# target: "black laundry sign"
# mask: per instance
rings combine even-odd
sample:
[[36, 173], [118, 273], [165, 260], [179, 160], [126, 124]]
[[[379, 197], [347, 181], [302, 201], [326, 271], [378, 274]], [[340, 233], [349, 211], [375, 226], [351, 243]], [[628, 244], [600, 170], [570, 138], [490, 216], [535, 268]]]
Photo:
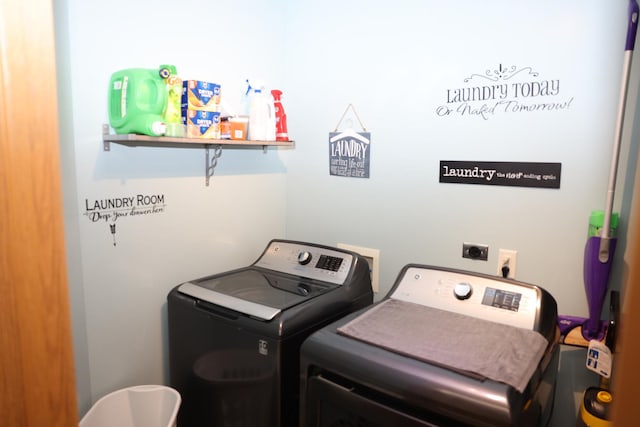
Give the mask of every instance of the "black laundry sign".
[[490, 185], [549, 188], [560, 189], [561, 163], [502, 162], [462, 161], [440, 161], [439, 183], [448, 183]]
[[369, 170], [371, 147], [371, 134], [368, 132], [356, 132], [349, 129], [345, 131], [329, 133], [329, 149], [330, 175], [337, 176], [363, 178], [369, 178], [370, 174]]

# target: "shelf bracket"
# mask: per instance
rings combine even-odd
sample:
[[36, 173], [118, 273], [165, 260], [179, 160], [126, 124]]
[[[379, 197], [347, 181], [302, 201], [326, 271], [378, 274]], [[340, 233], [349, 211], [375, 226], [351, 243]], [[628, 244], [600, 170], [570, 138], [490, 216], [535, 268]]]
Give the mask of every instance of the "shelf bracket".
[[205, 145], [205, 180], [206, 186], [209, 186], [210, 178], [213, 176], [215, 167], [217, 166], [217, 162], [222, 153], [222, 149], [220, 145], [215, 145], [213, 152], [213, 156], [210, 155], [210, 145]]
[[110, 127], [108, 124], [104, 124], [102, 125], [103, 141], [103, 151], [110, 151], [110, 141], [103, 140], [105, 135], [109, 135]]

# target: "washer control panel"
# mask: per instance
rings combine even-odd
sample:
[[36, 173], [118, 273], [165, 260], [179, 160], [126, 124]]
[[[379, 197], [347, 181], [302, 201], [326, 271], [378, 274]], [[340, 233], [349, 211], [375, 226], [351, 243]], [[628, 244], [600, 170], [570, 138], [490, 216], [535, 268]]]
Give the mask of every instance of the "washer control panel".
[[339, 285], [344, 284], [348, 276], [353, 263], [353, 254], [310, 244], [294, 242], [273, 240], [269, 245], [260, 258], [254, 265], [260, 267], [302, 277], [328, 282]]
[[469, 273], [437, 269], [426, 267], [409, 267], [389, 297], [395, 299], [419, 304], [433, 308], [439, 309], [500, 323], [528, 329], [534, 329], [540, 303], [540, 292], [537, 287], [521, 283], [516, 283]]

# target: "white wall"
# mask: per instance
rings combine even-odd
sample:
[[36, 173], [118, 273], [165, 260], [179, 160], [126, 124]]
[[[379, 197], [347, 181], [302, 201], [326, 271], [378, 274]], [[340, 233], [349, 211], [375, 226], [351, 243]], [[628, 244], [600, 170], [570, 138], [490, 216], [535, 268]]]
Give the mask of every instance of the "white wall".
[[[232, 0], [204, 4], [199, 1], [168, 2], [92, 1], [66, 0], [56, 4], [61, 114], [61, 144], [67, 172], [64, 178], [70, 277], [73, 306], [76, 370], [81, 414], [99, 397], [115, 389], [139, 383], [162, 383], [167, 381], [166, 328], [166, 296], [169, 290], [182, 281], [248, 264], [255, 260], [270, 239], [285, 235], [285, 167], [277, 150], [224, 149], [208, 188], [205, 184], [205, 150], [198, 148], [178, 149], [111, 145], [111, 152], [102, 151], [101, 128], [107, 121], [107, 96], [110, 73], [123, 68], [153, 68], [166, 63], [176, 64], [181, 77], [222, 83], [224, 100], [237, 107], [244, 79], [251, 76], [281, 85], [282, 71], [282, 37], [271, 23], [282, 16], [276, 2], [251, 1], [252, 14]], [[86, 214], [100, 200], [153, 195], [163, 200], [162, 213], [92, 222]], [[116, 224], [115, 236], [111, 234], [110, 224]]]
[[[389, 289], [401, 267], [411, 261], [494, 274], [499, 247], [518, 250], [517, 279], [545, 287], [555, 296], [562, 314], [587, 316], [582, 277], [582, 262], [589, 212], [604, 206], [625, 35], [626, 1], [442, 1], [279, 1], [147, 2], [59, 0], [57, 9], [57, 33], [68, 33], [68, 45], [61, 46], [58, 53], [69, 88], [61, 84], [61, 117], [71, 128], [62, 142], [74, 148], [62, 151], [75, 170], [75, 181], [66, 181], [67, 194], [77, 189], [73, 200], [66, 199], [68, 233], [77, 230], [77, 241], [69, 243], [71, 271], [80, 271], [71, 286], [74, 305], [74, 330], [81, 411], [106, 392], [130, 384], [164, 381], [166, 373], [165, 296], [180, 281], [250, 263], [270, 238], [279, 236], [328, 244], [345, 243], [381, 249], [381, 296]], [[106, 120], [107, 82], [112, 71], [136, 66], [151, 68], [163, 63], [175, 63], [181, 76], [223, 83], [223, 98], [235, 105], [245, 77], [255, 77], [283, 90], [291, 137], [297, 141], [295, 150], [224, 150], [210, 187], [204, 187], [204, 151], [197, 149], [128, 148], [112, 144], [111, 153], [102, 151], [100, 128]], [[446, 90], [465, 86], [464, 78], [500, 65], [534, 68], [540, 79], [558, 79], [562, 85], [558, 99], [574, 98], [569, 109], [555, 112], [493, 114], [488, 120], [460, 115], [439, 118], [434, 111], [446, 101]], [[438, 183], [439, 160], [562, 162], [562, 184], [559, 190]], [[329, 177], [328, 137], [348, 104], [352, 102], [372, 136], [371, 178], [361, 179]], [[106, 223], [91, 223], [84, 214], [88, 201], [139, 194], [165, 196], [166, 208], [162, 214], [118, 220], [115, 247]], [[584, 374], [582, 351], [570, 349], [563, 358], [560, 406], [572, 418], [571, 399], [593, 379]], [[615, 206], [622, 214], [621, 233], [625, 230], [637, 151], [626, 138]], [[464, 240], [490, 245], [489, 262], [470, 261], [460, 257]], [[623, 266], [618, 257], [611, 286], [619, 289]]]
[[75, 371], [77, 395], [80, 412], [84, 413], [91, 403], [90, 368], [89, 364], [84, 290], [82, 276], [82, 257], [80, 245], [79, 213], [77, 209], [77, 189], [74, 146], [73, 141], [73, 110], [71, 106], [71, 98], [63, 94], [70, 93], [72, 85], [69, 76], [71, 63], [69, 52], [70, 45], [68, 29], [67, 2], [63, 0], [54, 2], [56, 48], [58, 93], [64, 95], [58, 97], [58, 102], [60, 138], [60, 153], [65, 229], [66, 254], [68, 261], [67, 265], [73, 333]]
[[[604, 206], [624, 43], [626, 2], [591, 1], [535, 2], [490, 1], [432, 2], [401, 1], [393, 3], [299, 2], [289, 8], [291, 17], [287, 35], [287, 52], [296, 52], [296, 60], [287, 68], [290, 91], [286, 99], [294, 136], [300, 141], [294, 152], [287, 153], [289, 193], [287, 226], [289, 234], [334, 244], [339, 241], [382, 249], [382, 284], [388, 289], [400, 268], [408, 262], [423, 262], [495, 274], [498, 248], [518, 249], [517, 278], [543, 286], [553, 292], [564, 314], [586, 315], [585, 297], [582, 291], [582, 258], [590, 211]], [[574, 98], [568, 111], [494, 114], [487, 120], [466, 116], [437, 117], [436, 108], [446, 103], [446, 89], [470, 86], [462, 81], [471, 74], [496, 69], [499, 64], [532, 67], [544, 79], [560, 79], [561, 91], [558, 100]], [[439, 160], [469, 160], [562, 163], [562, 181], [560, 190], [447, 184], [438, 183]], [[363, 180], [328, 176], [328, 137], [348, 104], [352, 102], [372, 136], [371, 179]], [[490, 247], [488, 263], [461, 259], [462, 242], [487, 243]]]

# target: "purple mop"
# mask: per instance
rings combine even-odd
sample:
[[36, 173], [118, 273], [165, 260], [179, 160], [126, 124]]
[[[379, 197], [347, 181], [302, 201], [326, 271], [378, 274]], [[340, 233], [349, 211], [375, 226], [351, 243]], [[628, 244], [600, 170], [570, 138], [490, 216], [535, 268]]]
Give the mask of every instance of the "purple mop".
[[[637, 29], [639, 9], [636, 0], [630, 0], [628, 10], [628, 25], [625, 49], [623, 72], [612, 156], [603, 225], [599, 236], [589, 236], [585, 247], [583, 273], [589, 312], [589, 318], [585, 319], [581, 317], [564, 315], [558, 316], [558, 325], [565, 344], [588, 346], [591, 339], [603, 341], [607, 331], [607, 322], [600, 320], [601, 313], [608, 286], [608, 282], [617, 241], [611, 234], [611, 222], [620, 148], [621, 144], [628, 85]], [[574, 333], [578, 328], [580, 332]]]
[[607, 291], [609, 277], [617, 239], [611, 236], [611, 221], [620, 147], [621, 143], [625, 109], [633, 49], [635, 44], [639, 8], [636, 0], [629, 0], [629, 21], [625, 49], [623, 73], [617, 120], [608, 187], [603, 226], [601, 230], [601, 235], [589, 237], [586, 244], [584, 258], [584, 281], [589, 311], [589, 317], [582, 327], [582, 336], [588, 340], [594, 339], [603, 340], [606, 330], [603, 326], [600, 318], [605, 296]]

